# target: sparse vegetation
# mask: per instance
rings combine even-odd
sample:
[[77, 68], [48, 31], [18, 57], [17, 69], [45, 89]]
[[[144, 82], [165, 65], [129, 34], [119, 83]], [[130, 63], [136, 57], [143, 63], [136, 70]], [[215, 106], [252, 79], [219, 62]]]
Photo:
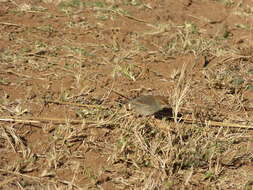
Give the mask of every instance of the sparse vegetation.
[[[0, 1], [0, 26], [1, 30], [0, 59], [0, 190], [14, 189], [56, 189], [138, 189], [142, 190], [175, 189], [252, 189], [253, 174], [252, 170], [253, 150], [252, 132], [253, 124], [253, 111], [252, 22], [252, 2], [235, 0], [170, 1], [132, 0], [119, 1], [111, 0], [100, 1], [68, 0], [41, 0], [25, 2], [13, 1]], [[171, 116], [166, 111], [147, 117], [139, 117], [125, 108], [126, 97], [133, 98], [145, 92], [165, 96], [170, 103]]]

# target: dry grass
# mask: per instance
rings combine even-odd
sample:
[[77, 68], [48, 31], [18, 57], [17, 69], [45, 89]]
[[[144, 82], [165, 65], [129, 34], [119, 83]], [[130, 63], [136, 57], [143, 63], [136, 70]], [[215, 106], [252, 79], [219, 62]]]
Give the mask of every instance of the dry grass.
[[[247, 27], [242, 18], [234, 27], [229, 22], [223, 31], [218, 30], [213, 32], [213, 24], [221, 21], [187, 14], [191, 19], [178, 22], [163, 18], [152, 1], [83, 1], [79, 0], [61, 1], [44, 0], [28, 3], [18, 3], [14, 1], [1, 2], [11, 9], [7, 16], [14, 19], [1, 21], [7, 17], [0, 17], [1, 36], [9, 43], [8, 47], [1, 49], [0, 94], [0, 189], [146, 189], [234, 189], [251, 188], [253, 175], [252, 170], [253, 153], [252, 148], [252, 131], [244, 129], [252, 129], [253, 114], [252, 91], [252, 48], [234, 42], [237, 30], [243, 33], [243, 39], [251, 39], [251, 27]], [[137, 95], [134, 89], [149, 88], [155, 93], [162, 93], [167, 95], [173, 111], [173, 118], [165, 113], [164, 117], [138, 117], [129, 112], [122, 106], [127, 100], [122, 100], [123, 96], [130, 97]], [[243, 18], [245, 14], [252, 16], [251, 8], [242, 2], [237, 4], [232, 1], [224, 1], [210, 2], [202, 1], [197, 3], [233, 8], [231, 15], [238, 15]], [[164, 5], [158, 9], [168, 11]], [[116, 27], [114, 23], [125, 23]], [[161, 18], [153, 20], [158, 14]], [[204, 62], [197, 60], [204, 57]], [[176, 18], [182, 18], [175, 13]]]

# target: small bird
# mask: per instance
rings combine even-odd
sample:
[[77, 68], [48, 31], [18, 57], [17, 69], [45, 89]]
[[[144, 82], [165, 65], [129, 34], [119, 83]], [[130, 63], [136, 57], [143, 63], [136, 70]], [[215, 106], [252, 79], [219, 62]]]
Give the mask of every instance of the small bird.
[[143, 95], [129, 101], [128, 104], [128, 108], [133, 110], [138, 114], [143, 115], [141, 116], [146, 116], [154, 114], [159, 111], [163, 110], [164, 108], [168, 107], [167, 100], [165, 97], [161, 96]]

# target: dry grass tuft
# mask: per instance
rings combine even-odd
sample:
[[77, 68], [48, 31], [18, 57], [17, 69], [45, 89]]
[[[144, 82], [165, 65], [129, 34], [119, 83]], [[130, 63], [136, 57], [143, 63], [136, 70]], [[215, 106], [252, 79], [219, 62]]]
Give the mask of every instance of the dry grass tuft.
[[[252, 2], [224, 0], [214, 1], [161, 1], [157, 2], [132, 0], [122, 1], [45, 0], [24, 2], [2, 0], [0, 8], [1, 47], [0, 52], [0, 189], [25, 189], [29, 190], [38, 189], [138, 189], [236, 189], [251, 188], [253, 176], [252, 169], [253, 151], [252, 136], [253, 93], [252, 43], [252, 27], [248, 24], [253, 14]], [[173, 117], [165, 112], [148, 117], [138, 117], [125, 109], [124, 104], [128, 99], [141, 93], [134, 89], [146, 89], [155, 94], [168, 94], [173, 112]]]

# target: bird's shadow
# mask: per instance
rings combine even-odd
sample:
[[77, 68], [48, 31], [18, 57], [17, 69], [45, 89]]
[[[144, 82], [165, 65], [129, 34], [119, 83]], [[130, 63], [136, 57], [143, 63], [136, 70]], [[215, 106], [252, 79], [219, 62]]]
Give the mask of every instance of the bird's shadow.
[[[173, 112], [172, 108], [165, 108], [155, 113], [154, 116], [155, 118], [160, 120], [164, 119], [169, 120], [173, 120]], [[179, 113], [178, 116], [182, 116], [183, 115]]]

